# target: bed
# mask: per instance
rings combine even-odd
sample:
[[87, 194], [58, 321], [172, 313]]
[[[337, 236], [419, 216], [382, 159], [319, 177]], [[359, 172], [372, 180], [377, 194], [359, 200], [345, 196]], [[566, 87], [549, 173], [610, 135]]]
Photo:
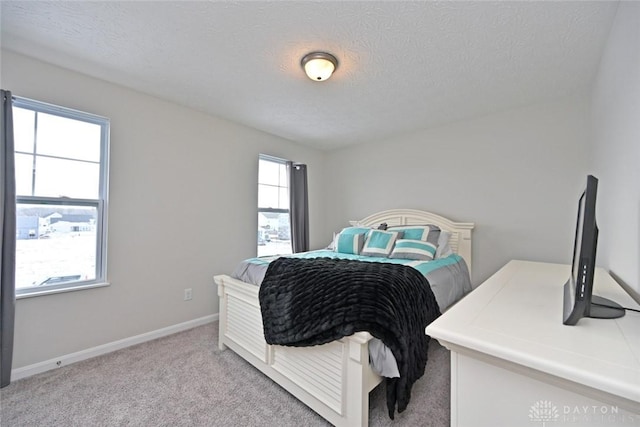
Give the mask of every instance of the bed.
[[[369, 413], [369, 392], [384, 379], [375, 372], [370, 362], [370, 344], [374, 344], [376, 339], [368, 332], [360, 332], [326, 344], [310, 347], [292, 347], [267, 344], [265, 340], [259, 298], [259, 278], [237, 275], [238, 267], [233, 275], [218, 275], [213, 278], [218, 286], [219, 304], [219, 349], [230, 348], [335, 426], [367, 426]], [[430, 212], [408, 209], [396, 209], [376, 213], [358, 221], [351, 221], [351, 226], [377, 228], [383, 223], [390, 228], [402, 226], [431, 224], [437, 226], [448, 238], [448, 246], [452, 254], [449, 259], [462, 259], [468, 275], [472, 267], [471, 248], [471, 234], [474, 224], [455, 222]], [[459, 289], [451, 290], [449, 286], [432, 286], [442, 312], [470, 290], [470, 283], [467, 276], [467, 283]]]

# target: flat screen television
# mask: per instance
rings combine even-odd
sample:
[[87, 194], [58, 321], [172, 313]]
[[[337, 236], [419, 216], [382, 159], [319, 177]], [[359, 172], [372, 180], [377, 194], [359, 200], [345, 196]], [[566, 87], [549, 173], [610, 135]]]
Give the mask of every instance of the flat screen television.
[[585, 317], [609, 319], [625, 316], [625, 310], [618, 304], [610, 300], [592, 294], [595, 268], [598, 228], [596, 222], [596, 201], [598, 181], [596, 177], [589, 175], [585, 189], [579, 198], [577, 218], [570, 278], [564, 286], [563, 324], [568, 325], [575, 325], [581, 318]]

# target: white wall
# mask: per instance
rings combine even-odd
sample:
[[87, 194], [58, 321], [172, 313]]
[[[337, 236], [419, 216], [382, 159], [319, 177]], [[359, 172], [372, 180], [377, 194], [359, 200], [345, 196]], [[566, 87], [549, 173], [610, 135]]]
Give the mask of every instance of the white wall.
[[[324, 245], [324, 236], [316, 232], [324, 229], [324, 220], [318, 213], [324, 205], [321, 174], [324, 168], [324, 154], [282, 139], [130, 90], [3, 50], [0, 86], [17, 95], [105, 116], [111, 119], [111, 151], [108, 253], [108, 276], [110, 287], [17, 300], [15, 326], [14, 369], [56, 357], [212, 314], [218, 311], [217, 295], [212, 278], [214, 274], [228, 273], [239, 260], [256, 255], [257, 199], [257, 176], [258, 154], [263, 153], [307, 163], [309, 172], [311, 245]], [[193, 301], [183, 302], [183, 288], [193, 288]]]
[[[588, 172], [600, 177], [598, 221], [601, 229], [598, 261], [639, 291], [640, 191], [638, 166], [640, 158], [640, 72], [640, 4], [621, 3], [595, 86], [592, 104], [580, 97], [517, 109], [357, 147], [323, 153], [239, 125], [3, 50], [0, 86], [18, 95], [102, 115], [111, 118], [111, 187], [109, 221], [109, 287], [19, 300], [16, 309], [14, 369], [27, 365], [218, 312], [212, 275], [228, 271], [241, 259], [255, 255], [257, 154], [265, 153], [309, 164], [311, 245], [314, 249], [328, 244], [332, 232], [340, 229], [350, 219], [358, 219], [382, 209], [402, 207], [430, 210], [456, 220], [475, 222], [473, 283], [478, 284], [512, 258], [568, 263], [571, 255], [577, 196]], [[183, 288], [193, 287], [194, 300], [182, 302]], [[185, 233], [185, 224], [198, 224], [201, 233]]]
[[593, 152], [592, 163], [594, 174], [599, 178], [597, 219], [599, 227], [598, 263], [603, 265], [638, 293], [640, 293], [640, 66], [640, 2], [621, 2], [604, 53], [594, 87], [592, 104], [593, 140]]
[[588, 100], [585, 96], [517, 109], [403, 136], [365, 146], [356, 146], [329, 153], [326, 164], [329, 175], [326, 185], [328, 205], [332, 207], [327, 216], [329, 230], [338, 230], [345, 225], [345, 219], [359, 219], [371, 213], [390, 208], [414, 208], [428, 210], [459, 221], [476, 223], [473, 233], [473, 264], [472, 281], [476, 286], [512, 258], [569, 263], [571, 259], [578, 197], [586, 180], [589, 143]]

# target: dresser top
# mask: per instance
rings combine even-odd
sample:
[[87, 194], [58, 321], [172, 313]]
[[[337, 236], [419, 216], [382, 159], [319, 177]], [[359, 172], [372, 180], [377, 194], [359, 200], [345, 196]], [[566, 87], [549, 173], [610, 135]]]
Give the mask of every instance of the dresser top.
[[[617, 319], [602, 319], [582, 318], [575, 327], [563, 325], [563, 287], [570, 275], [570, 265], [529, 262], [515, 260], [510, 262], [426, 328], [426, 333], [451, 350], [473, 352], [486, 355], [628, 399], [640, 403], [640, 313], [628, 311], [624, 317]], [[604, 270], [596, 268], [593, 294], [608, 298], [625, 307], [636, 308], [640, 307]]]

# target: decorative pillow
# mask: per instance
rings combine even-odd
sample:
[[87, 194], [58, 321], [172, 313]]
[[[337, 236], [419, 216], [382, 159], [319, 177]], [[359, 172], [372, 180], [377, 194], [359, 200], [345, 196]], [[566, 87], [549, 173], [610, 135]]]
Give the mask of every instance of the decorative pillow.
[[441, 232], [441, 230], [438, 226], [434, 225], [429, 225], [430, 229], [429, 234], [427, 238], [427, 241], [437, 246]]
[[396, 240], [396, 242], [392, 252], [388, 258], [399, 258], [415, 260], [432, 260], [436, 252], [436, 246], [428, 242], [422, 240], [402, 239]]
[[334, 245], [334, 251], [336, 252], [359, 255], [361, 251], [364, 243], [366, 233], [372, 229], [362, 227], [346, 227], [336, 237]]
[[427, 241], [437, 247], [439, 235], [441, 230], [438, 226], [431, 224], [426, 225], [408, 225], [388, 227], [388, 231], [401, 231], [404, 233], [402, 238], [405, 239]]
[[388, 257], [392, 251], [395, 242], [401, 234], [395, 231], [387, 231], [375, 229], [368, 232], [364, 246], [360, 255], [379, 257]]
[[357, 226], [354, 226], [350, 227], [346, 227], [341, 230], [340, 234], [365, 234], [372, 229], [371, 227]]

